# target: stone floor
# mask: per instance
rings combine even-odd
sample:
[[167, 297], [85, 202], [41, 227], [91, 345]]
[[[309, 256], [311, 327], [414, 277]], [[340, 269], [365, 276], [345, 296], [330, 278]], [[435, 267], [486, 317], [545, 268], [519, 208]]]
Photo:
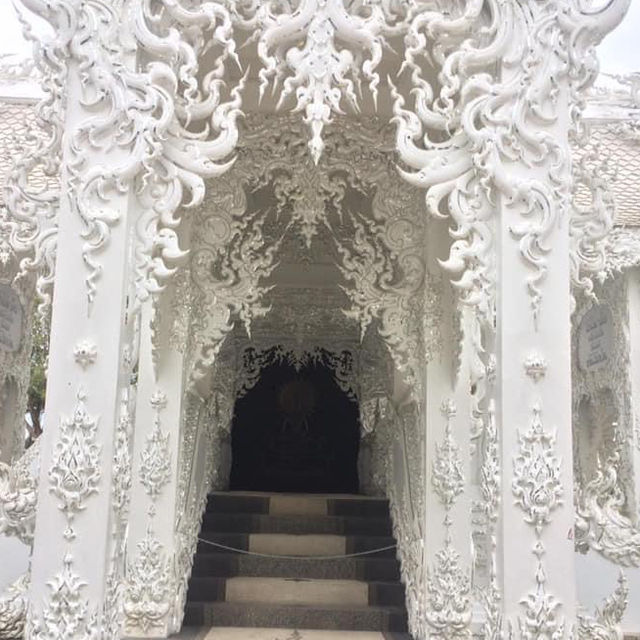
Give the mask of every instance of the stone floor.
[[284, 629], [236, 628], [220, 628], [207, 629], [186, 629], [177, 635], [171, 636], [172, 640], [411, 640], [407, 634], [371, 632], [349, 631], [306, 630]]

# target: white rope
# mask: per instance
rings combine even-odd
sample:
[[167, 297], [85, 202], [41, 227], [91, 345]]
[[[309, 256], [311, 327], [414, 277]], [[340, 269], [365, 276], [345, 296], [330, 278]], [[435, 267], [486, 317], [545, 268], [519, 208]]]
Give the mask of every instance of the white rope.
[[248, 550], [235, 548], [198, 537], [198, 541], [222, 549], [245, 555], [276, 559], [303, 560], [334, 560], [345, 559], [367, 555], [389, 550], [396, 548], [396, 544], [391, 545], [370, 550], [341, 555], [321, 556], [304, 556], [282, 555], [270, 554], [255, 552]]

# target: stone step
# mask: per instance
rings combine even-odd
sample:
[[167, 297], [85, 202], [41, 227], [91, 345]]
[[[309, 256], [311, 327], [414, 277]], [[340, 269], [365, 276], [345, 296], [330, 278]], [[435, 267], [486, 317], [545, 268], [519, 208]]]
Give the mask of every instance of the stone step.
[[388, 518], [389, 512], [388, 499], [382, 498], [341, 495], [278, 494], [242, 492], [217, 492], [209, 495], [207, 509], [209, 513], [246, 513], [277, 515], [338, 516], [344, 516]]
[[[199, 536], [204, 540], [208, 540], [235, 549], [276, 556], [339, 556], [367, 551], [388, 547], [395, 545], [395, 538], [388, 536], [346, 536], [327, 534], [309, 534], [301, 535], [266, 533], [243, 534], [239, 533], [229, 533], [225, 534], [203, 531]], [[220, 548], [200, 541], [197, 548], [198, 553], [210, 552]], [[374, 557], [395, 557], [395, 547], [370, 554]]]
[[304, 629], [226, 627], [214, 627], [202, 629], [192, 627], [186, 629], [177, 636], [171, 636], [177, 640], [411, 640], [410, 636], [404, 633], [365, 631], [324, 630]]
[[281, 605], [269, 603], [225, 602], [187, 602], [185, 610], [184, 626], [193, 626], [256, 627], [306, 629], [321, 629], [351, 631], [386, 631], [407, 632], [407, 619], [404, 607], [385, 607], [321, 606], [313, 607], [298, 605]]
[[220, 553], [211, 548], [211, 552], [199, 552], [195, 557], [192, 574], [195, 577], [209, 576], [214, 577], [259, 576], [294, 578], [306, 578], [349, 579], [371, 581], [395, 581], [400, 580], [399, 565], [396, 559], [391, 557], [381, 557], [377, 554], [370, 557], [315, 561], [300, 561], [292, 559], [277, 559], [231, 553]]
[[391, 606], [401, 606], [404, 602], [404, 589], [400, 583], [386, 582], [369, 582], [358, 580], [309, 579], [265, 577], [243, 577], [226, 578], [208, 577], [192, 577], [186, 599], [190, 602], [212, 602], [216, 601], [253, 603], [257, 602], [281, 605], [302, 604], [309, 606], [337, 605], [361, 607], [370, 605]]
[[314, 516], [306, 515], [274, 515], [243, 513], [210, 513], [204, 515], [202, 526], [202, 531], [206, 531], [226, 533], [234, 532], [243, 533], [277, 533], [300, 534], [324, 534], [386, 536], [392, 536], [392, 525], [389, 517]]

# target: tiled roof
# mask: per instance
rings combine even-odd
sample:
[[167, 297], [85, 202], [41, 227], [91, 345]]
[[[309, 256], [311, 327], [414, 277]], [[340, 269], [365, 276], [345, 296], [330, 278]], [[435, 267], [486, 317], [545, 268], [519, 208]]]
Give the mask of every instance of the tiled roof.
[[640, 226], [640, 127], [626, 122], [614, 123], [592, 123], [589, 139], [585, 149], [576, 150], [577, 153], [592, 153], [600, 159], [608, 159], [610, 177], [609, 186], [613, 194], [616, 207], [616, 225]]

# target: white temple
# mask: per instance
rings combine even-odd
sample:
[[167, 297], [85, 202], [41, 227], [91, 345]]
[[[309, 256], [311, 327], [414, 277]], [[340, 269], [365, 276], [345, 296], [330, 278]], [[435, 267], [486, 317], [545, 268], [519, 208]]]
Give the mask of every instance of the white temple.
[[[0, 640], [114, 640], [136, 638], [377, 638], [521, 640], [607, 640], [640, 637], [640, 74], [598, 77], [597, 44], [624, 19], [630, 0], [20, 0], [52, 27], [34, 43], [34, 64], [0, 64], [0, 555]], [[25, 452], [24, 419], [31, 353], [31, 322], [37, 312], [51, 318], [44, 432]]]

